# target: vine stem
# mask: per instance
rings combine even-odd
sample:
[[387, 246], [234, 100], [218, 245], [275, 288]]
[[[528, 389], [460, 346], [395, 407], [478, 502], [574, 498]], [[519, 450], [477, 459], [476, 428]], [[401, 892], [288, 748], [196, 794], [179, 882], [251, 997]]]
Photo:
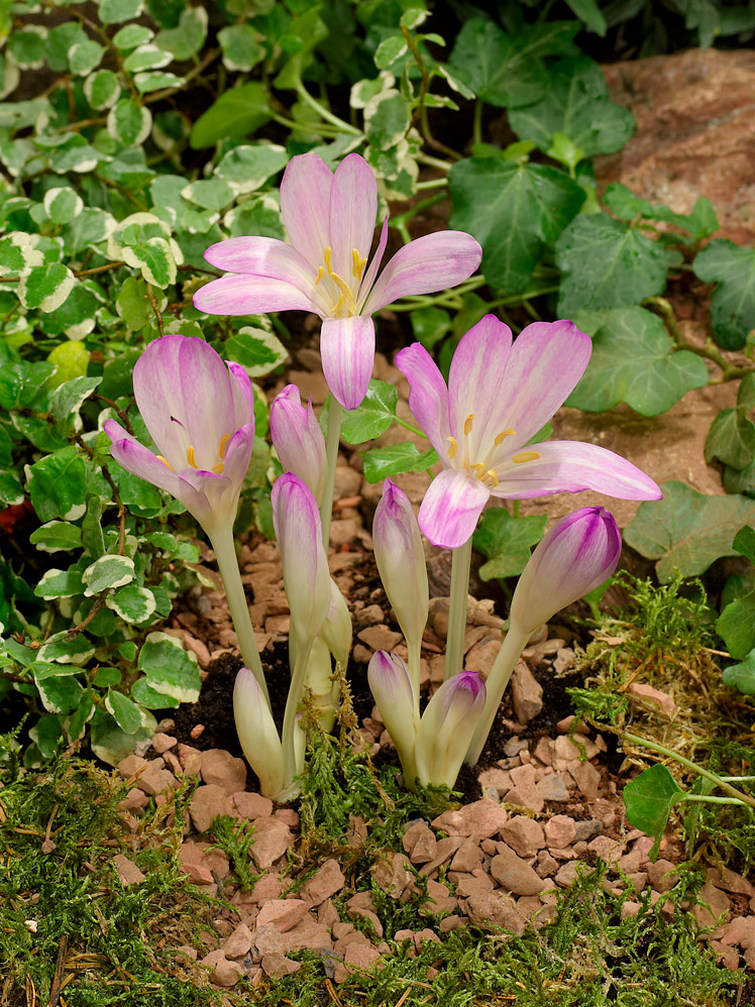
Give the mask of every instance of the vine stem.
[[469, 541], [452, 550], [452, 558], [448, 626], [444, 672], [444, 680], [448, 680], [453, 675], [462, 671], [467, 615], [467, 604], [472, 548], [472, 539], [470, 535]]
[[363, 133], [358, 129], [340, 118], [333, 113], [310, 94], [301, 82], [297, 82], [296, 91], [300, 98], [316, 110], [322, 118], [338, 128], [339, 132], [343, 132], [356, 137], [363, 137]]
[[755, 808], [755, 799], [727, 783], [725, 779], [687, 759], [675, 752], [653, 741], [625, 732], [622, 736], [622, 741], [645, 747], [675, 761], [712, 782], [726, 793], [743, 803]]
[[320, 506], [323, 544], [327, 555], [329, 543], [330, 526], [332, 514], [334, 487], [343, 410], [343, 406], [331, 395], [330, 405], [328, 415], [328, 426], [326, 442], [326, 454], [328, 470], [325, 490]]
[[720, 351], [714, 347], [711, 340], [707, 340], [705, 347], [698, 347], [688, 342], [683, 334], [671, 305], [665, 298], [655, 296], [646, 298], [641, 305], [660, 317], [677, 347], [687, 350], [703, 358], [711, 360], [721, 371], [721, 381], [724, 382], [745, 376], [751, 369], [731, 365]]

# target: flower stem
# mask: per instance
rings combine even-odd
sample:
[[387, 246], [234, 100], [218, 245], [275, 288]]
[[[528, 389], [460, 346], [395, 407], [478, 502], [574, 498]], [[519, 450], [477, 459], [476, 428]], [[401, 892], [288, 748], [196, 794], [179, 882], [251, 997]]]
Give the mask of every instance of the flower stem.
[[249, 613], [234, 546], [233, 532], [231, 524], [225, 524], [208, 535], [214, 551], [225, 590], [232, 621], [238, 638], [240, 652], [245, 665], [252, 671], [269, 706], [270, 699]]
[[302, 695], [306, 670], [309, 662], [313, 641], [308, 641], [303, 647], [297, 638], [294, 645], [291, 649], [293, 658], [291, 669], [291, 678], [288, 696], [285, 709], [282, 733], [283, 765], [284, 771], [284, 789], [289, 788], [301, 767], [296, 766], [297, 758], [297, 749], [295, 736], [296, 726], [296, 718]]
[[338, 128], [338, 130], [353, 136], [363, 137], [363, 133], [358, 129], [338, 117], [313, 97], [299, 80], [296, 87], [297, 93], [301, 99], [315, 109], [322, 118]]
[[528, 640], [528, 635], [523, 633], [515, 626], [511, 626], [486, 680], [486, 704], [474, 739], [467, 752], [465, 761], [471, 766], [475, 765], [479, 758], [491, 729], [503, 694], [519, 658]]
[[343, 408], [341, 404], [331, 395], [328, 417], [328, 427], [326, 443], [326, 454], [328, 469], [327, 481], [320, 508], [323, 542], [327, 554], [331, 521], [336, 468], [337, 464]]
[[444, 674], [444, 680], [448, 680], [453, 675], [462, 671], [467, 615], [467, 606], [472, 546], [471, 535], [468, 541], [452, 551], [452, 559], [448, 625]]

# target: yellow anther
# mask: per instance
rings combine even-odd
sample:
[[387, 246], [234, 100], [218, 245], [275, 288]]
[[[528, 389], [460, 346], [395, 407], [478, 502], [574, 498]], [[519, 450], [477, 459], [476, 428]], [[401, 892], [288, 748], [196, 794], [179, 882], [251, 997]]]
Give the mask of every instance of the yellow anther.
[[473, 425], [473, 422], [475, 418], [475, 414], [470, 414], [466, 419], [464, 423], [464, 433], [467, 437], [471, 433]]
[[323, 266], [319, 266], [317, 274], [315, 279], [314, 284], [317, 285], [323, 280], [324, 276], [324, 270]]
[[224, 435], [221, 439], [218, 453], [220, 458], [224, 460], [228, 444], [232, 436], [230, 433]]
[[190, 467], [197, 469], [198, 467], [195, 460], [195, 449], [191, 444], [187, 449], [186, 455], [187, 457], [187, 461]]
[[225, 464], [222, 460], [220, 463], [212, 468], [211, 471], [216, 474], [222, 474], [224, 470], [224, 464]]
[[331, 271], [330, 276], [331, 280], [335, 283], [337, 287], [346, 298], [353, 303], [353, 293], [350, 286], [343, 279], [340, 275]]
[[476, 477], [482, 481], [484, 470], [484, 464], [480, 463], [476, 463], [470, 466], [470, 470], [475, 470]]
[[158, 459], [164, 463], [170, 471], [174, 471], [173, 467], [170, 464], [164, 456], [160, 455], [157, 455]]
[[449, 460], [453, 460], [457, 453], [458, 449], [458, 444], [455, 438], [451, 436], [448, 436], [447, 439], [450, 445], [447, 453]]
[[325, 265], [325, 268], [330, 275], [332, 269], [331, 265], [332, 255], [332, 250], [330, 246], [326, 246], [323, 253], [323, 257]]
[[515, 431], [512, 427], [499, 433], [495, 438], [494, 442], [495, 446], [499, 446], [507, 436], [514, 435]]
[[512, 460], [516, 463], [525, 463], [531, 461], [537, 460], [542, 456], [536, 451], [526, 451], [513, 456]]
[[357, 249], [352, 249], [352, 274], [355, 279], [361, 280], [367, 263], [367, 259], [362, 257]]
[[341, 293], [339, 299], [333, 306], [331, 310], [334, 316], [337, 316], [340, 311], [343, 307], [345, 303], [346, 299], [346, 295], [343, 293]]
[[486, 478], [489, 478], [491, 482], [492, 488], [496, 488], [499, 483], [499, 480], [495, 472], [492, 469], [487, 471]]

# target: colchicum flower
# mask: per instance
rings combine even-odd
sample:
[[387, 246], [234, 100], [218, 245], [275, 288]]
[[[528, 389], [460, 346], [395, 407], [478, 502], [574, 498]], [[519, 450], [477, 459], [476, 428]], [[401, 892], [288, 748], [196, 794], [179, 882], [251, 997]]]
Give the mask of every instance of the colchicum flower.
[[468, 541], [490, 496], [513, 499], [523, 499], [591, 489], [622, 499], [658, 499], [663, 494], [653, 480], [634, 465], [609, 450], [590, 443], [567, 441], [547, 441], [528, 446], [528, 442], [550, 419], [572, 391], [587, 367], [592, 347], [591, 339], [568, 321], [530, 324], [513, 343], [510, 328], [489, 314], [463, 336], [451, 362], [448, 387], [428, 352], [418, 342], [398, 352], [395, 363], [410, 382], [409, 406], [438, 453], [444, 470], [432, 481], [417, 516], [421, 530], [435, 545], [455, 549]]
[[415, 746], [415, 755], [418, 778], [423, 785], [444, 785], [452, 789], [461, 766], [484, 711], [486, 696], [486, 686], [480, 674], [464, 670], [444, 682], [430, 700], [421, 718]]
[[208, 263], [229, 273], [203, 286], [194, 296], [194, 305], [205, 313], [239, 315], [294, 309], [313, 312], [323, 319], [321, 338], [322, 369], [333, 395], [347, 410], [358, 406], [365, 396], [374, 364], [375, 332], [371, 315], [398, 298], [446, 289], [466, 279], [479, 267], [481, 247], [468, 233], [442, 230], [413, 240], [398, 251], [378, 276], [387, 241], [387, 217], [374, 255], [370, 258], [377, 213], [377, 185], [373, 170], [356, 152], [345, 157], [333, 174], [321, 157], [309, 152], [291, 159], [280, 186], [281, 213], [290, 243], [263, 236], [234, 237], [211, 246], [205, 254]]
[[111, 455], [127, 470], [173, 495], [186, 507], [209, 534], [235, 519], [241, 487], [249, 466], [254, 440], [253, 393], [249, 377], [240, 365], [226, 362], [202, 339], [174, 334], [163, 336], [150, 343], [135, 365], [133, 376], [134, 393], [139, 411], [160, 454], [155, 454], [140, 443], [113, 419], [105, 420], [104, 429], [111, 442]]
[[313, 409], [311, 398], [306, 408], [301, 404], [300, 393], [297, 385], [289, 384], [274, 398], [270, 411], [270, 430], [273, 443], [284, 470], [300, 477], [310, 488], [319, 506], [323, 498], [327, 480], [327, 463], [325, 439]]

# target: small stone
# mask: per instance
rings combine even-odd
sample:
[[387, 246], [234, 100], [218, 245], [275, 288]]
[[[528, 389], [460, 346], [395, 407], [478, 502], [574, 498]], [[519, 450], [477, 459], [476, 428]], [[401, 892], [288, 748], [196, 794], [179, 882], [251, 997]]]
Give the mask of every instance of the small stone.
[[118, 806], [120, 810], [130, 812], [144, 808], [149, 802], [148, 796], [140, 789], [134, 786], [129, 791], [125, 799], [119, 802]]
[[678, 878], [675, 874], [676, 865], [666, 859], [660, 858], [653, 863], [649, 862], [645, 865], [644, 869], [647, 874], [649, 882], [655, 891], [660, 892], [667, 892], [676, 885]]
[[[574, 715], [570, 715], [558, 722], [556, 726], [559, 733], [566, 734], [570, 732], [575, 719]], [[589, 734], [589, 727], [583, 720], [578, 720], [573, 732], [585, 735]]]
[[332, 943], [329, 928], [316, 920], [312, 914], [308, 914], [298, 925], [285, 934], [284, 953], [288, 953], [304, 949], [316, 951], [332, 951]]
[[282, 890], [282, 885], [280, 880], [275, 874], [269, 873], [262, 876], [255, 884], [252, 890], [250, 902], [254, 904], [262, 905], [269, 900], [279, 898]]
[[340, 921], [340, 916], [331, 898], [324, 901], [318, 908], [317, 915], [317, 922], [326, 927], [331, 928]]
[[353, 919], [356, 916], [369, 920], [374, 929], [375, 935], [380, 939], [383, 935], [383, 927], [375, 911], [375, 906], [371, 892], [360, 892], [350, 898], [345, 904], [345, 908], [348, 916]]
[[563, 777], [559, 774], [550, 774], [537, 781], [536, 785], [537, 789], [545, 801], [565, 802], [569, 799], [569, 794], [564, 783]]
[[245, 970], [243, 966], [237, 962], [228, 960], [222, 956], [217, 962], [211, 975], [212, 983], [223, 988], [231, 988], [235, 986], [244, 974]]
[[504, 753], [507, 757], [511, 758], [515, 756], [524, 749], [528, 748], [528, 742], [524, 739], [516, 737], [511, 737], [504, 743]]
[[345, 885], [345, 878], [336, 860], [331, 858], [326, 860], [316, 873], [303, 884], [298, 895], [310, 906], [318, 906], [327, 899], [339, 892]]
[[225, 795], [230, 795], [238, 791], [243, 791], [246, 785], [246, 765], [243, 759], [234, 757], [227, 751], [220, 749], [209, 749], [201, 753], [200, 766], [202, 778], [206, 784], [219, 786], [223, 791]]
[[545, 808], [545, 799], [535, 783], [526, 783], [521, 785], [516, 786], [506, 794], [505, 799], [507, 805], [512, 805], [530, 810], [538, 814]]
[[193, 795], [189, 807], [190, 815], [193, 823], [198, 832], [205, 832], [210, 828], [215, 817], [225, 814], [225, 792], [219, 785], [200, 785]]
[[501, 852], [491, 860], [490, 871], [492, 876], [501, 886], [518, 895], [534, 895], [543, 890], [543, 882], [531, 866], [505, 845], [501, 843]]
[[462, 837], [449, 836], [445, 838], [438, 840], [435, 849], [434, 854], [431, 860], [424, 864], [420, 872], [421, 876], [430, 875], [435, 871], [451, 857], [461, 845], [463, 841]]
[[146, 875], [138, 868], [136, 864], [124, 855], [118, 854], [113, 857], [113, 863], [117, 871], [122, 884], [127, 887], [133, 884], [139, 884], [146, 879]]
[[261, 818], [271, 817], [273, 810], [273, 805], [270, 799], [254, 792], [238, 791], [229, 796], [226, 800], [227, 813], [233, 817], [237, 817], [251, 821]]
[[457, 895], [461, 898], [468, 898], [485, 894], [494, 890], [495, 886], [488, 875], [481, 871], [475, 875], [469, 875], [465, 874], [458, 878], [456, 885], [456, 889]]
[[544, 830], [546, 843], [548, 847], [554, 847], [560, 849], [568, 846], [576, 840], [576, 824], [573, 819], [566, 815], [554, 815], [546, 824]]
[[598, 835], [603, 831], [603, 827], [600, 821], [593, 819], [575, 821], [575, 842], [585, 841], [586, 842]]
[[481, 865], [483, 856], [478, 844], [474, 840], [467, 838], [462, 843], [454, 855], [450, 865], [450, 870], [470, 873]]
[[148, 760], [133, 754], [126, 757], [119, 762], [116, 769], [124, 780], [133, 778], [138, 776], [140, 770], [143, 770], [148, 764]]
[[[537, 772], [534, 766], [530, 762], [524, 763], [514, 767], [510, 771], [512, 782], [515, 787], [529, 786], [535, 784], [537, 780]], [[520, 754], [520, 758], [525, 754], [524, 749]]]
[[733, 971], [738, 971], [740, 963], [740, 956], [738, 951], [731, 947], [728, 947], [719, 940], [710, 940], [711, 948], [717, 953], [717, 962], [727, 968]]
[[525, 661], [520, 660], [514, 670], [512, 680], [512, 697], [515, 714], [520, 723], [525, 724], [539, 715], [543, 707], [543, 691]]
[[280, 933], [284, 933], [298, 925], [308, 914], [308, 905], [301, 899], [278, 899], [264, 904], [260, 910], [256, 923], [256, 927], [262, 927], [269, 924], [275, 927]]
[[435, 837], [425, 821], [416, 821], [409, 824], [405, 830], [402, 839], [402, 844], [406, 853], [411, 856], [416, 845], [421, 842], [434, 849]]
[[429, 915], [442, 914], [456, 910], [458, 907], [458, 901], [450, 892], [447, 886], [441, 882], [430, 879], [427, 884], [427, 899], [420, 910], [420, 915]]
[[287, 957], [280, 952], [270, 951], [263, 955], [260, 963], [263, 971], [270, 978], [280, 978], [298, 971], [301, 967], [301, 963], [295, 961]]
[[542, 827], [532, 819], [522, 816], [515, 816], [509, 820], [501, 830], [501, 837], [511, 849], [524, 859], [535, 856], [538, 850], [545, 846], [545, 835]]
[[544, 879], [555, 874], [559, 867], [558, 861], [554, 858], [548, 850], [542, 850], [538, 852], [536, 872], [540, 878]]
[[358, 633], [358, 639], [360, 640], [374, 651], [381, 650], [392, 652], [397, 645], [402, 642], [402, 635], [391, 630], [386, 625], [380, 626], [373, 626], [363, 630]]
[[571, 775], [574, 779], [581, 793], [589, 799], [593, 800], [597, 797], [599, 784], [601, 779], [601, 775], [599, 770], [589, 762], [577, 762], [569, 764], [568, 768]]
[[633, 682], [627, 687], [626, 691], [638, 696], [643, 699], [658, 706], [663, 713], [671, 719], [675, 717], [677, 710], [674, 700], [669, 694], [658, 690], [647, 684], [638, 682]]
[[152, 739], [152, 747], [160, 756], [177, 744], [177, 739], [161, 732], [157, 732]]
[[255, 823], [254, 842], [251, 848], [251, 854], [259, 870], [267, 870], [277, 859], [285, 854], [293, 839], [290, 829], [278, 819], [274, 817], [258, 819]]
[[252, 938], [252, 932], [246, 924], [240, 923], [234, 930], [231, 935], [227, 938], [222, 947], [224, 954], [227, 958], [238, 958], [247, 954], [251, 949], [253, 941]]
[[392, 851], [386, 851], [381, 857], [370, 869], [370, 873], [373, 880], [381, 889], [393, 898], [400, 898], [404, 892], [410, 889], [414, 881], [414, 875], [410, 869], [410, 862], [405, 855]]
[[148, 763], [139, 777], [138, 785], [140, 789], [153, 796], [160, 794], [167, 790], [176, 789], [177, 781], [172, 773], [164, 768], [164, 760], [160, 758]]
[[692, 906], [692, 913], [701, 927], [708, 927], [716, 924], [722, 916], [726, 916], [730, 908], [730, 900], [725, 893], [710, 883], [705, 883], [699, 893], [699, 899], [705, 904]]
[[349, 944], [344, 954], [344, 962], [355, 966], [360, 969], [369, 970], [376, 964], [380, 957], [380, 953], [371, 944], [354, 943]]
[[519, 911], [516, 904], [512, 898], [504, 893], [495, 891], [473, 896], [467, 902], [467, 910], [470, 920], [474, 923], [481, 924], [485, 923], [506, 928], [517, 936], [522, 936], [526, 928], [527, 923], [526, 919]]
[[621, 857], [623, 849], [622, 844], [606, 836], [598, 836], [589, 843], [588, 849], [603, 860], [607, 864], [612, 865], [616, 865]]
[[432, 822], [433, 827], [446, 833], [450, 836], [454, 836], [487, 838], [498, 834], [507, 821], [507, 813], [499, 804], [485, 798], [456, 810], [444, 812]]
[[755, 888], [750, 881], [739, 874], [725, 867], [721, 866], [720, 867], [708, 868], [704, 872], [706, 880], [724, 890], [736, 894], [740, 894], [752, 897], [755, 893]]
[[545, 766], [550, 766], [552, 761], [553, 747], [553, 741], [547, 734], [539, 739], [532, 755]]
[[201, 758], [201, 752], [192, 746], [179, 743], [177, 747], [178, 758], [186, 774], [191, 775], [198, 775], [200, 770]]
[[748, 916], [737, 916], [722, 927], [720, 940], [726, 945], [738, 945], [745, 949], [755, 948], [755, 915]]
[[572, 885], [578, 876], [577, 862], [571, 861], [566, 863], [559, 869], [554, 878], [556, 884], [562, 887], [568, 887]]
[[495, 789], [499, 798], [504, 795], [513, 787], [513, 782], [509, 771], [498, 768], [492, 768], [480, 772], [478, 776], [478, 780], [482, 788], [486, 790], [491, 787]]

